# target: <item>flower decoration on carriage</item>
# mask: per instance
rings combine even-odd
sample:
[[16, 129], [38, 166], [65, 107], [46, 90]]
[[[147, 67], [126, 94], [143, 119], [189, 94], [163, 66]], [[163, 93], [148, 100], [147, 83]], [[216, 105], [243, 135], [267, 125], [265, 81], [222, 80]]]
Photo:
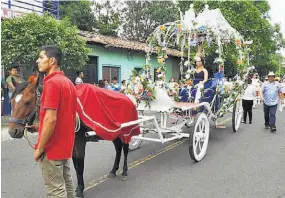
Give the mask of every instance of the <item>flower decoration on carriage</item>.
[[124, 93], [125, 94], [133, 95], [135, 98], [137, 105], [143, 100], [145, 101], [147, 107], [150, 107], [150, 103], [155, 99], [154, 88], [154, 86], [151, 80], [150, 71], [150, 65], [145, 65], [144, 70], [143, 68], [142, 72], [138, 72], [137, 70], [133, 69], [129, 80], [127, 84], [127, 88]]

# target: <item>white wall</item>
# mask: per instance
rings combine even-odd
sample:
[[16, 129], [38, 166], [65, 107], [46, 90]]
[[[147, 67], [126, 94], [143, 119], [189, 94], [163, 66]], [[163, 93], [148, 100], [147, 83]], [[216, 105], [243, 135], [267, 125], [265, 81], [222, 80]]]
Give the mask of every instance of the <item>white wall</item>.
[[19, 13], [28, 13], [35, 12], [39, 14], [41, 14], [43, 11], [43, 0], [11, 0], [11, 6], [9, 10], [8, 0], [1, 0], [1, 18], [10, 18], [16, 16], [21, 14]]

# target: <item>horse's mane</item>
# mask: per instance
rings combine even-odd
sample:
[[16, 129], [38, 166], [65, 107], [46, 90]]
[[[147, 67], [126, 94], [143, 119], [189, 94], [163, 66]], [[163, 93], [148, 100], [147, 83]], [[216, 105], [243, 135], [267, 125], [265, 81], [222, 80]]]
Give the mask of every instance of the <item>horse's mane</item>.
[[40, 72], [39, 77], [34, 76], [30, 76], [28, 79], [28, 82], [25, 82], [17, 84], [16, 84], [15, 88], [16, 87], [14, 92], [13, 93], [11, 98], [13, 98], [20, 93], [30, 84], [35, 80], [36, 80], [36, 87], [40, 90], [38, 91], [42, 92], [43, 84], [42, 86], [42, 81], [44, 77], [44, 73], [41, 73]]
[[11, 98], [13, 98], [24, 90], [29, 84], [29, 82], [25, 82], [17, 84], [14, 92], [13, 93]]

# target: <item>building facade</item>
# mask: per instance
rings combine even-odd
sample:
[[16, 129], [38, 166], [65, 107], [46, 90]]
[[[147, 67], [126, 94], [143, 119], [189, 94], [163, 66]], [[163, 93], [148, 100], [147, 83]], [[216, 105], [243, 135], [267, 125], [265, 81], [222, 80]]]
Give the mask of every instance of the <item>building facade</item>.
[[[142, 69], [146, 63], [145, 57], [146, 53], [145, 50], [147, 44], [136, 41], [125, 40], [115, 37], [107, 36], [91, 32], [80, 31], [79, 35], [87, 41], [87, 47], [91, 49], [91, 51], [89, 54], [89, 60], [87, 65], [83, 70], [85, 76], [83, 81], [87, 83], [97, 83], [101, 79], [106, 79], [110, 82], [113, 77], [117, 77], [119, 81], [126, 80], [130, 77], [132, 69], [136, 69], [138, 71]], [[169, 57], [166, 61], [166, 65], [167, 69], [166, 78], [168, 81], [173, 76], [177, 81], [179, 78], [179, 72], [180, 52], [169, 48], [167, 52]], [[157, 58], [154, 53], [151, 57], [152, 76], [154, 81], [156, 76], [155, 71], [159, 65], [157, 62]], [[73, 81], [75, 80], [76, 76], [76, 70], [65, 70], [66, 75]]]

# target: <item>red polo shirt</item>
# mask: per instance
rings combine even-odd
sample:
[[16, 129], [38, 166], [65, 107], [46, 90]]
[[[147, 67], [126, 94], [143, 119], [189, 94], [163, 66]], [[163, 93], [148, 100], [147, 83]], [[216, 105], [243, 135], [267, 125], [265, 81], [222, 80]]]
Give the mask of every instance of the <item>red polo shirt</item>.
[[54, 72], [44, 78], [43, 87], [43, 92], [41, 97], [40, 118], [38, 142], [35, 147], [37, 148], [39, 141], [41, 137], [42, 130], [44, 117], [45, 117], [46, 109], [52, 109], [57, 111], [57, 118], [55, 128], [53, 133], [45, 147], [44, 151], [46, 155], [48, 160], [60, 160], [67, 159], [72, 157], [72, 153], [74, 142], [75, 131], [76, 107], [76, 93], [75, 88], [72, 82], [65, 76], [63, 72]]

